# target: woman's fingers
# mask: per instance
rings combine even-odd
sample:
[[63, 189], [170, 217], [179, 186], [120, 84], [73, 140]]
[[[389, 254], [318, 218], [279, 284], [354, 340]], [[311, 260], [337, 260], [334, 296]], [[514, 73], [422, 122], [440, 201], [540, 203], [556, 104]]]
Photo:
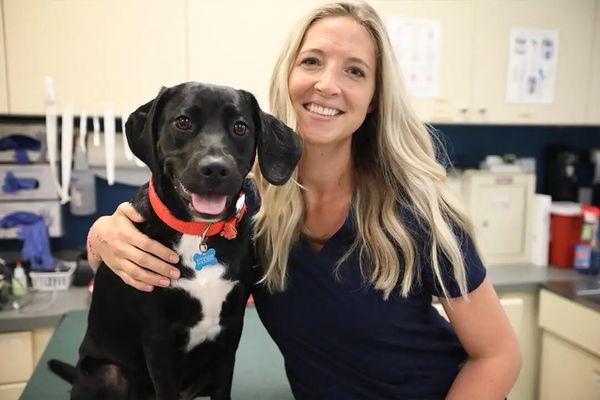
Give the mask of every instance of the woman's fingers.
[[121, 256], [128, 259], [145, 268], [170, 278], [179, 278], [180, 271], [171, 264], [176, 262], [180, 259], [177, 254], [167, 247], [136, 230], [129, 233], [122, 233], [129, 236], [122, 239], [123, 242], [130, 244], [136, 248], [129, 247], [125, 248]]
[[128, 273], [121, 269], [113, 269], [114, 272], [127, 284], [139, 290], [147, 292], [153, 292], [154, 287], [143, 282], [137, 280], [131, 277]]
[[133, 278], [151, 285], [166, 286], [170, 284], [169, 278], [179, 278], [179, 271], [170, 264], [166, 263], [160, 259], [133, 246], [124, 246], [123, 249], [118, 250], [116, 254], [120, 259], [129, 261], [126, 265], [126, 272]]
[[115, 214], [120, 214], [126, 217], [132, 221], [135, 222], [142, 222], [146, 219], [138, 213], [130, 202], [123, 202], [118, 206], [116, 212], [115, 210]]

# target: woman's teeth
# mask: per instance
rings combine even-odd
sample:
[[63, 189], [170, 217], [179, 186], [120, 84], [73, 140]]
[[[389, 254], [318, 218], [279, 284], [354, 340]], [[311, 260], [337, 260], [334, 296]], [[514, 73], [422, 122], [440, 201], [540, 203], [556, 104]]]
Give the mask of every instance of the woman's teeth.
[[311, 103], [307, 105], [307, 109], [311, 112], [326, 116], [332, 116], [337, 115], [341, 113], [339, 110], [335, 109], [322, 107], [312, 103]]

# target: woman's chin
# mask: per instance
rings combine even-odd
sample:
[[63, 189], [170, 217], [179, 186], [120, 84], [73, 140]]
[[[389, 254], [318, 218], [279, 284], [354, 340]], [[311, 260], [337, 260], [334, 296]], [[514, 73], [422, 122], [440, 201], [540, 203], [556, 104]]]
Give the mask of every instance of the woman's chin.
[[338, 146], [351, 139], [351, 135], [345, 138], [341, 138], [336, 136], [332, 136], [330, 133], [326, 134], [320, 134], [316, 133], [312, 134], [301, 135], [303, 143], [306, 147], [325, 147]]

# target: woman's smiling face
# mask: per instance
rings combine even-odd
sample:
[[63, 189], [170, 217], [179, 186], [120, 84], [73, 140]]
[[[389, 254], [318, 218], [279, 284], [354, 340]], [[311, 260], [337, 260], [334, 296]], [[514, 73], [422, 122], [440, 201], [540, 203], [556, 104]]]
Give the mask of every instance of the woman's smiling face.
[[290, 97], [297, 115], [298, 131], [305, 143], [315, 145], [337, 145], [351, 139], [352, 135], [361, 125], [371, 108], [376, 84], [376, 65], [375, 44], [367, 30], [351, 17], [328, 17], [314, 23], [306, 33], [288, 80]]

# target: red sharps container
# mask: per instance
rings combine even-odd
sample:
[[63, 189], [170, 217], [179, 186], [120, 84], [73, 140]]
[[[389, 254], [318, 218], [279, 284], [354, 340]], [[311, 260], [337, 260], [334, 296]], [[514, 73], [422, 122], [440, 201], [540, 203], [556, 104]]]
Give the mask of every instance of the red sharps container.
[[571, 202], [553, 202], [550, 209], [551, 217], [551, 227], [549, 257], [549, 263], [555, 266], [565, 268], [572, 268], [574, 264], [575, 247], [580, 238], [583, 221], [583, 215], [580, 204]]

